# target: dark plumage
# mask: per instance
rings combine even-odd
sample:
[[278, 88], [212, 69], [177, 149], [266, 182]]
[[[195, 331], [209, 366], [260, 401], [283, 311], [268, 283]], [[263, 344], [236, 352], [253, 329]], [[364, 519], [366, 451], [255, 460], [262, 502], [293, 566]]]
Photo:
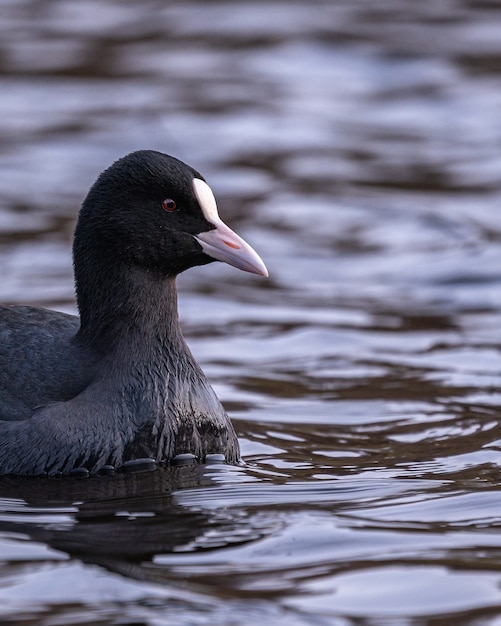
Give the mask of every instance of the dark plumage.
[[145, 457], [166, 463], [179, 454], [190, 453], [203, 460], [207, 454], [222, 454], [229, 463], [239, 460], [239, 446], [231, 423], [183, 339], [178, 322], [175, 276], [185, 269], [220, 259], [244, 270], [266, 275], [266, 269], [257, 254], [219, 219], [213, 195], [199, 172], [172, 157], [153, 151], [141, 151], [125, 156], [100, 175], [83, 202], [76, 229], [73, 248], [76, 291], [80, 318], [34, 307], [0, 305], [0, 474], [66, 474], [83, 467], [93, 474], [109, 466], [119, 468], [126, 462]]

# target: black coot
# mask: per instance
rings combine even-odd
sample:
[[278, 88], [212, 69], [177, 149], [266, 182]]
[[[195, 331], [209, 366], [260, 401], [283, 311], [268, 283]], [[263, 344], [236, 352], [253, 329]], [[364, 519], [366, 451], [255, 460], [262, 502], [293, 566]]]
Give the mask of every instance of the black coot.
[[34, 475], [102, 472], [134, 464], [137, 459], [153, 459], [158, 463], [170, 461], [179, 455], [190, 454], [203, 461], [208, 454], [222, 454], [229, 463], [239, 461], [239, 446], [231, 422], [185, 343], [178, 322], [175, 277], [186, 268], [220, 260], [255, 274], [268, 275], [264, 264], [252, 248], [221, 221], [211, 189], [197, 171], [173, 157], [153, 151], [137, 151], [121, 159], [100, 175], [83, 203], [76, 226], [73, 249], [76, 290], [80, 318], [53, 311], [24, 306], [0, 306], [0, 474]]

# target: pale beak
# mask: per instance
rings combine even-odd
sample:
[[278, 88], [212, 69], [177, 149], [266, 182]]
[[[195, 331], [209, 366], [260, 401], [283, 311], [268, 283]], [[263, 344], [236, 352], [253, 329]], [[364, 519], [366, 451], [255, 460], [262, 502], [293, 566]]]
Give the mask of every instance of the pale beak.
[[262, 260], [252, 247], [227, 226], [219, 217], [216, 202], [212, 191], [205, 181], [194, 177], [193, 182], [193, 189], [203, 214], [207, 221], [216, 228], [193, 235], [203, 249], [204, 253], [215, 259], [229, 264], [239, 269], [267, 277], [268, 272]]
[[205, 254], [217, 260], [222, 261], [239, 269], [267, 277], [268, 273], [266, 266], [255, 250], [225, 224], [219, 219], [215, 229], [197, 234], [195, 238], [201, 246]]

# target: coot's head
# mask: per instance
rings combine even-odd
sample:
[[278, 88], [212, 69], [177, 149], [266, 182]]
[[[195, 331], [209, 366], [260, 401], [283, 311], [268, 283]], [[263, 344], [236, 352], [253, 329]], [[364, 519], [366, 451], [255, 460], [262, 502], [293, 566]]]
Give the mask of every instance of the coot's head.
[[138, 151], [123, 157], [102, 173], [89, 192], [82, 207], [75, 235], [74, 252], [77, 275], [79, 259], [83, 257], [86, 263], [92, 257], [98, 257], [107, 264], [133, 265], [168, 276], [174, 276], [190, 267], [220, 260], [243, 270], [267, 276], [267, 271], [263, 262], [251, 247], [220, 220], [212, 191], [199, 172], [175, 158], [155, 151]]

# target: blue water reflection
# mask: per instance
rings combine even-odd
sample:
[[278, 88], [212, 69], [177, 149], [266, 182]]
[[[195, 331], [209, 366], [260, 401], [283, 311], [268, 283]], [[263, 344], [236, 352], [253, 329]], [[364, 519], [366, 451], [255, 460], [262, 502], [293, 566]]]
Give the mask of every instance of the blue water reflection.
[[75, 311], [70, 253], [73, 224], [81, 199], [99, 171], [127, 151], [146, 147], [172, 153], [202, 171], [215, 191], [222, 216], [260, 251], [271, 273], [267, 282], [217, 264], [191, 271], [180, 278], [180, 304], [186, 338], [236, 423], [246, 465], [172, 468], [156, 472], [85, 481], [0, 481], [0, 620], [6, 624], [271, 624], [335, 626], [497, 624], [501, 618], [499, 512], [501, 431], [499, 426], [501, 201], [501, 10], [495, 2], [412, 3], [396, 0], [348, 2], [156, 2], [4, 0], [0, 28], [0, 299]]

